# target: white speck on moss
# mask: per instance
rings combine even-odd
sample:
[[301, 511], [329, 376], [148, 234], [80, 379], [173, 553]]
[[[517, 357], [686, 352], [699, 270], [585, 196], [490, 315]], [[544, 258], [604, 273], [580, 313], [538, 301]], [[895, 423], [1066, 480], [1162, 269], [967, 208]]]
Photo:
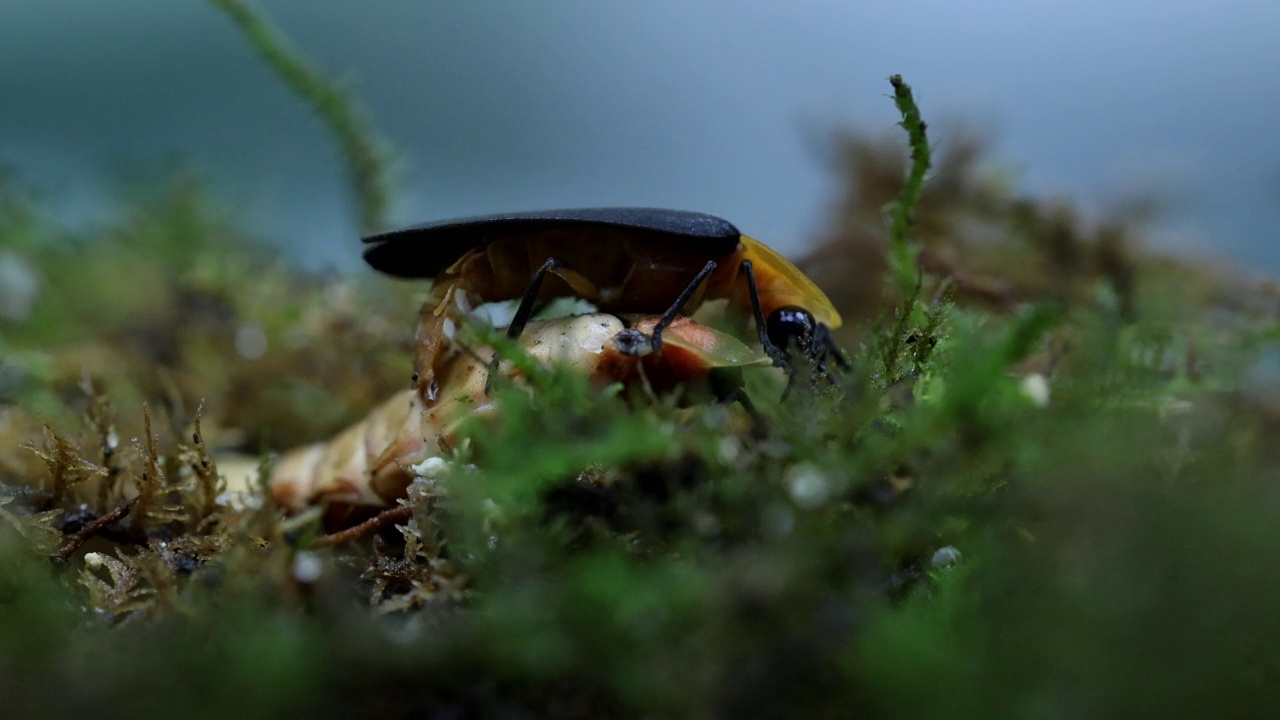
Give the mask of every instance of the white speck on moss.
[[101, 554], [96, 552], [90, 552], [85, 554], [84, 559], [85, 565], [88, 570], [95, 571], [101, 569], [103, 566], [103, 558]]
[[962, 560], [962, 554], [958, 549], [953, 546], [948, 545], [940, 548], [934, 552], [931, 558], [931, 565], [936, 568], [948, 567], [956, 564]]
[[830, 492], [830, 484], [826, 475], [814, 465], [803, 463], [790, 468], [786, 475], [785, 482], [792, 499], [799, 507], [807, 509], [814, 509], [824, 504], [828, 499]]
[[739, 457], [741, 450], [741, 446], [737, 439], [731, 436], [726, 436], [718, 442], [717, 451], [724, 462], [731, 463]]
[[301, 551], [296, 554], [292, 566], [292, 575], [297, 582], [305, 584], [313, 584], [319, 580], [323, 571], [323, 563], [317, 555], [309, 551]]
[[1038, 407], [1048, 407], [1050, 400], [1050, 385], [1047, 377], [1038, 373], [1032, 373], [1023, 377], [1021, 384], [1022, 393], [1027, 397]]

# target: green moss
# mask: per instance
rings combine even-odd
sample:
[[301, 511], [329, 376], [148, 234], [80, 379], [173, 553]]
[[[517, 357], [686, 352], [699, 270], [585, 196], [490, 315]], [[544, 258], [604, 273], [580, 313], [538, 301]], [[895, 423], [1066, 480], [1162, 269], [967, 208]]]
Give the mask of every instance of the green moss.
[[[0, 325], [0, 686], [14, 716], [517, 714], [548, 716], [1000, 716], [1261, 713], [1274, 699], [1277, 493], [1275, 325], [1250, 289], [1166, 260], [1122, 253], [1050, 207], [1001, 195], [943, 161], [934, 190], [922, 122], [897, 85], [914, 157], [909, 173], [890, 173], [902, 194], [877, 251], [879, 303], [849, 304], [851, 369], [838, 385], [781, 397], [783, 380], [767, 369], [746, 376], [761, 419], [752, 424], [738, 408], [619, 396], [561, 368], [537, 368], [508, 345], [503, 356], [524, 363], [528, 388], [495, 387], [496, 418], [466, 425], [447, 477], [413, 486], [410, 521], [372, 540], [310, 550], [316, 517], [285, 520], [269, 500], [249, 510], [210, 509], [211, 477], [202, 467], [229, 450], [254, 453], [320, 439], [406, 385], [419, 286], [299, 275], [248, 241], [187, 175], [124, 209], [116, 221], [84, 235], [62, 230], [11, 183], [0, 192], [0, 233], [43, 280], [30, 317]], [[1007, 232], [970, 266], [919, 271], [926, 250], [946, 250], [930, 229], [948, 222], [929, 198], [958, 214], [990, 213]], [[147, 506], [104, 526], [66, 561], [54, 559], [79, 532], [135, 495], [147, 473]], [[1018, 290], [1007, 304], [966, 295], [962, 275], [1001, 269]], [[267, 352], [244, 352], [244, 332]], [[50, 462], [19, 445], [33, 439]], [[57, 430], [45, 445], [42, 416]], [[880, 206], [859, 195], [848, 207]]]

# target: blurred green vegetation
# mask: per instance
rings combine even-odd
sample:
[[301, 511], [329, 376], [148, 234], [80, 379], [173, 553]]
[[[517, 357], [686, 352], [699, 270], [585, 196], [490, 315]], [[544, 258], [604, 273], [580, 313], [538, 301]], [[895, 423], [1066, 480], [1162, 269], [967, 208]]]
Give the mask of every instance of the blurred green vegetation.
[[[412, 324], [425, 288], [376, 278], [303, 276], [263, 251], [186, 173], [124, 204], [113, 223], [69, 233], [13, 180], [0, 185], [0, 258], [10, 265], [5, 292], [29, 291], [30, 307], [0, 320], [0, 692], [12, 717], [368, 715], [614, 717], [833, 716], [1258, 716], [1280, 706], [1274, 550], [1280, 542], [1275, 292], [1215, 268], [1195, 267], [1142, 251], [1129, 217], [1090, 226], [1064, 206], [1017, 196], [978, 171], [980, 152], [960, 143], [929, 176], [908, 173], [904, 143], [851, 138], [848, 201], [808, 266], [852, 321], [844, 336], [853, 366], [840, 386], [777, 400], [782, 387], [768, 372], [746, 378], [763, 419], [750, 428], [730, 408], [625, 400], [557, 368], [533, 375], [533, 394], [499, 388], [497, 420], [472, 429], [451, 465], [410, 487], [410, 521], [365, 541], [310, 551], [315, 519], [284, 519], [272, 504], [202, 515], [188, 471], [228, 449], [254, 453], [323, 438], [408, 383]], [[124, 497], [124, 482], [151, 488], [157, 502], [137, 523], [113, 525], [65, 561], [50, 556]], [[94, 492], [92, 479], [59, 490], [27, 442], [91, 476], [100, 466], [116, 490]], [[905, 176], [924, 180], [919, 199], [885, 220]], [[903, 269], [912, 252], [924, 270], [913, 283]], [[154, 454], [142, 418], [154, 414]], [[201, 438], [191, 437], [200, 401]]]
[[249, 449], [282, 448], [337, 430], [407, 382], [405, 370], [413, 327], [402, 319], [368, 318], [367, 307], [408, 317], [420, 302], [422, 288], [361, 278], [300, 276], [238, 229], [188, 172], [176, 172], [157, 188], [129, 201], [115, 221], [75, 233], [63, 230], [40, 210], [37, 201], [11, 181], [0, 184], [0, 231], [6, 254], [30, 287], [30, 312], [3, 323], [0, 346], [6, 364], [0, 375], [0, 400], [18, 399], [47, 417], [68, 419], [64, 408], [83, 409], [88, 399], [79, 389], [84, 372], [119, 401], [136, 405], [144, 398], [160, 398], [160, 407], [184, 421], [201, 399], [239, 432], [218, 444]]
[[[199, 401], [213, 446], [254, 450], [323, 437], [407, 382], [409, 332], [421, 289], [373, 278], [301, 277], [241, 236], [188, 176], [83, 236], [64, 232], [10, 182], [0, 232], [40, 283], [27, 318], [3, 321], [4, 435], [0, 476], [10, 501], [0, 521], [0, 639], [4, 696], [18, 715], [110, 715], [416, 711], [605, 715], [845, 714], [852, 709], [875, 715], [1255, 714], [1277, 699], [1271, 552], [1277, 537], [1274, 358], [1275, 323], [1240, 284], [1236, 309], [1147, 290], [1171, 263], [1133, 252], [1134, 300], [1124, 311], [1109, 278], [1088, 275], [1067, 294], [1021, 302], [1007, 313], [938, 296], [895, 338], [897, 301], [880, 304], [880, 318], [859, 324], [847, 389], [777, 401], [775, 378], [748, 378], [766, 424], [754, 433], [737, 430], [727, 408], [632, 407], [567, 373], [547, 373], [533, 395], [504, 391], [498, 424], [475, 434], [466, 452], [477, 464], [419, 492], [408, 534], [427, 532], [406, 570], [402, 535], [312, 553], [289, 531], [231, 533], [246, 521], [226, 516], [222, 534], [156, 521], [144, 537], [116, 537], [129, 560], [148, 547], [171, 576], [139, 581], [136, 609], [118, 614], [92, 604], [82, 583], [83, 553], [62, 564], [34, 553], [42, 532], [70, 531], [81, 495], [55, 506], [39, 490], [48, 473], [21, 441], [40, 441], [38, 417], [51, 418], [89, 457], [96, 445], [82, 373], [110, 399], [121, 438], [139, 435], [142, 399], [167, 421], [156, 424], [165, 457], [175, 456]], [[267, 350], [254, 360], [237, 351], [236, 336], [246, 324], [259, 327]], [[320, 560], [323, 570], [313, 583], [296, 579], [298, 557]], [[1027, 374], [1044, 376], [1050, 396], [1044, 407], [1029, 393]], [[441, 574], [465, 578], [465, 593], [439, 591]], [[126, 442], [117, 460], [127, 473], [143, 464]], [[181, 546], [184, 531], [218, 547]], [[371, 613], [371, 599], [405, 611]], [[898, 354], [886, 376], [885, 348]]]

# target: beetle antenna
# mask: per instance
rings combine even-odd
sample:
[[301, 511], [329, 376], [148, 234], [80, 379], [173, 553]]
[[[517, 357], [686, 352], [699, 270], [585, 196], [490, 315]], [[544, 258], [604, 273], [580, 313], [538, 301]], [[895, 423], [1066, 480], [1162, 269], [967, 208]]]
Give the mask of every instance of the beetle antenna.
[[681, 293], [671, 307], [667, 310], [656, 324], [651, 334], [651, 345], [654, 352], [661, 350], [661, 340], [663, 331], [673, 322], [680, 311], [702, 284], [705, 279], [718, 266], [714, 260], [710, 260]]

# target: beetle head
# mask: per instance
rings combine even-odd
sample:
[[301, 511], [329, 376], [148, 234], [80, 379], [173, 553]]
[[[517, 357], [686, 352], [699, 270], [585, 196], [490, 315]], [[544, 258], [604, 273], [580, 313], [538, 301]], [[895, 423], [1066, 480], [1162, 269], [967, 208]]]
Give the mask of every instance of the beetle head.
[[805, 356], [811, 353], [817, 324], [813, 315], [802, 307], [788, 306], [776, 310], [766, 319], [766, 334], [772, 344], [785, 356], [789, 356], [793, 343]]
[[774, 362], [787, 368], [789, 376], [787, 388], [783, 395], [783, 400], [788, 396], [797, 378], [797, 367], [792, 358], [792, 344], [811, 367], [812, 387], [816, 388], [823, 378], [832, 385], [840, 384], [838, 369], [848, 370], [849, 365], [834, 341], [827, 326], [817, 321], [811, 312], [798, 307], [788, 306], [775, 310], [766, 321], [766, 337], [773, 348], [766, 350]]

